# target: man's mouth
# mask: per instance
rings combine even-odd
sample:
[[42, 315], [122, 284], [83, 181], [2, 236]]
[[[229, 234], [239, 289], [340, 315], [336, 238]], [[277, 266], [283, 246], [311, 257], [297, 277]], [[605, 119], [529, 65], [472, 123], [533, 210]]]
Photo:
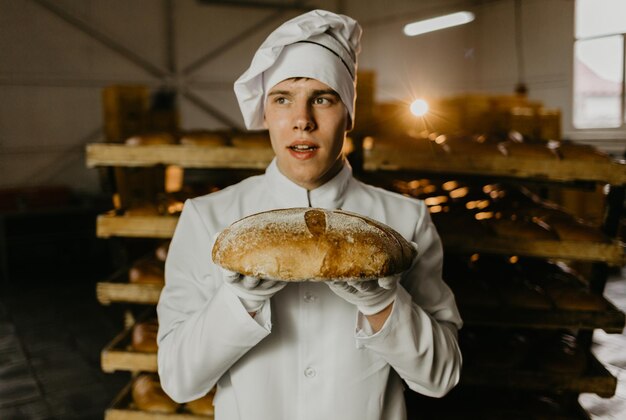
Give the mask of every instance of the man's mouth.
[[294, 151], [299, 152], [305, 152], [317, 150], [319, 147], [315, 145], [311, 144], [293, 144], [295, 145], [288, 146], [288, 148]]

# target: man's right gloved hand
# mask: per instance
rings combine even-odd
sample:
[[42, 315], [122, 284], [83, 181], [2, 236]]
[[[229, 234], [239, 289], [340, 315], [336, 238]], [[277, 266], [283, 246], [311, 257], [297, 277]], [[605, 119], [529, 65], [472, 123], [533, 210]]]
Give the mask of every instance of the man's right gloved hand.
[[224, 279], [224, 285], [230, 289], [240, 300], [249, 313], [255, 312], [261, 309], [265, 302], [286, 286], [286, 282], [262, 279], [253, 277], [245, 276], [239, 273], [234, 272], [221, 268]]

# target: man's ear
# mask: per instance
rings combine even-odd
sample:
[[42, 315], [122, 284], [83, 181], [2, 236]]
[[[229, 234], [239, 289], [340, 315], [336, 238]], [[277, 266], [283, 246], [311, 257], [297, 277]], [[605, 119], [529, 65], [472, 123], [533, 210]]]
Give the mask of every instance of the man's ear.
[[265, 129], [269, 129], [265, 115], [264, 113], [263, 118], [263, 126]]

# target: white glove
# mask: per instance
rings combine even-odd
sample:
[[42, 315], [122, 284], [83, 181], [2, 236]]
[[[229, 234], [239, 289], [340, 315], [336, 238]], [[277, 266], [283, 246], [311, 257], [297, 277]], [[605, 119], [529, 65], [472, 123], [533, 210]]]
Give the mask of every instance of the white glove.
[[268, 280], [247, 276], [234, 272], [221, 268], [224, 279], [224, 285], [230, 289], [240, 300], [248, 312], [255, 312], [261, 309], [262, 307], [269, 299], [286, 286], [287, 282]]
[[[397, 287], [404, 273], [398, 274], [369, 281], [332, 281], [327, 283], [331, 290], [340, 297], [357, 307], [360, 312], [365, 315], [373, 315], [383, 310], [395, 300], [397, 292]], [[414, 266], [420, 253], [416, 253], [409, 269], [409, 270]], [[411, 242], [411, 246], [417, 251], [418, 247], [415, 242]]]
[[373, 315], [383, 310], [395, 300], [397, 292], [397, 286], [402, 276], [402, 273], [391, 276], [369, 281], [332, 281], [327, 283], [330, 288], [334, 293], [348, 302], [356, 306], [361, 313], [365, 315]]

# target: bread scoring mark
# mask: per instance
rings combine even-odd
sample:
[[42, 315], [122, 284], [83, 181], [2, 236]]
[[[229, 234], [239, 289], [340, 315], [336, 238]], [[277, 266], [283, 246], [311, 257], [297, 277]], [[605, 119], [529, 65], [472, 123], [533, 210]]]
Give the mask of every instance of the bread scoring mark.
[[325, 212], [318, 210], [309, 210], [304, 213], [304, 217], [307, 228], [310, 233], [314, 236], [321, 236], [326, 232], [327, 226], [326, 220], [326, 216]]

